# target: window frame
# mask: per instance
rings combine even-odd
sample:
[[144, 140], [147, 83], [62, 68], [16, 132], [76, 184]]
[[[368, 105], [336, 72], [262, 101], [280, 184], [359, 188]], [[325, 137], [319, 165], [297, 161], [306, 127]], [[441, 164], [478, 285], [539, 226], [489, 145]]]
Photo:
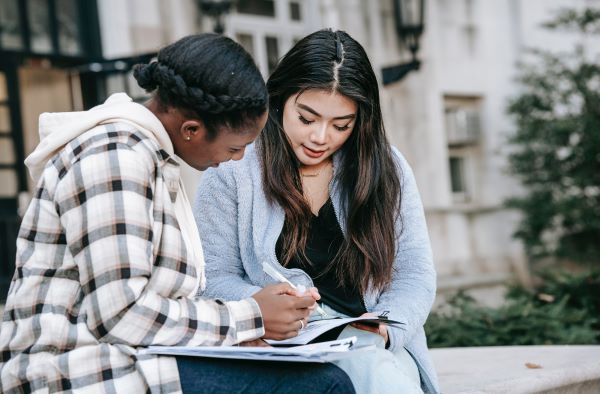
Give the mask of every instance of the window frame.
[[33, 56], [57, 56], [77, 59], [94, 57], [95, 58], [101, 57], [101, 51], [100, 30], [97, 4], [97, 0], [75, 1], [77, 19], [76, 20], [79, 45], [81, 49], [80, 53], [72, 54], [62, 51], [60, 47], [59, 30], [59, 25], [56, 0], [41, 0], [46, 3], [50, 35], [51, 51], [38, 51], [33, 49], [32, 44], [32, 32], [29, 17], [30, 0], [19, 0], [17, 3], [20, 35], [22, 44], [21, 48], [15, 48], [11, 47], [5, 48], [2, 45], [2, 40], [0, 40], [0, 52], [7, 52]]
[[[315, 16], [319, 15], [317, 0], [274, 0], [275, 10], [275, 17], [271, 17], [239, 13], [235, 12], [227, 15], [225, 34], [235, 40], [238, 34], [250, 35], [253, 39], [252, 44], [254, 51], [252, 55], [259, 69], [266, 79], [269, 74], [269, 67], [266, 40], [267, 36], [277, 38], [278, 54], [279, 59], [295, 44], [296, 40], [312, 32], [320, 27], [317, 17], [309, 18], [309, 15]], [[292, 20], [290, 12], [290, 1], [299, 2], [302, 19], [298, 21]]]

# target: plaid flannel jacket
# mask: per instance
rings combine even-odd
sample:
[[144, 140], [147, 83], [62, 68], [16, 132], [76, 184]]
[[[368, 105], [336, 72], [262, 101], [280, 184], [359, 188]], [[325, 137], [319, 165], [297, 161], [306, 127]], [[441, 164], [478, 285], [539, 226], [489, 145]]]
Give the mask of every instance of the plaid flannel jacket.
[[23, 219], [17, 242], [16, 271], [11, 285], [0, 331], [0, 392], [56, 392], [78, 390], [89, 392], [179, 392], [181, 387], [175, 358], [136, 354], [136, 347], [152, 345], [202, 345], [231, 344], [260, 337], [264, 334], [259, 307], [253, 299], [234, 302], [193, 298], [201, 274], [186, 257], [186, 249], [173, 209], [179, 177], [179, 164], [151, 139], [126, 124], [114, 123], [96, 127], [73, 140], [47, 164], [34, 197]]

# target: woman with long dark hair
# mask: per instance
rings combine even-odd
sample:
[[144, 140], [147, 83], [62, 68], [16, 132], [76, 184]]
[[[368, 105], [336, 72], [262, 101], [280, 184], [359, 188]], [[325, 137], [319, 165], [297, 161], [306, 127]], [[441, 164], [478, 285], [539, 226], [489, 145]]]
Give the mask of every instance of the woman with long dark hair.
[[280, 387], [292, 387], [288, 392], [347, 392], [353, 385], [340, 369], [331, 365], [289, 365], [273, 371], [271, 363], [158, 356], [137, 353], [138, 348], [153, 345], [184, 345], [193, 346], [247, 343], [264, 336], [275, 338], [291, 336], [299, 320], [307, 317], [314, 304], [313, 296], [300, 297], [287, 285], [269, 286], [242, 300], [226, 302], [196, 297], [197, 291], [205, 286], [203, 253], [197, 229], [180, 177], [180, 159], [199, 170], [242, 158], [246, 145], [254, 140], [265, 124], [268, 97], [264, 82], [251, 57], [238, 44], [225, 37], [211, 34], [186, 37], [160, 50], [157, 61], [137, 66], [134, 73], [139, 85], [154, 94], [145, 105], [135, 103], [123, 93], [113, 94], [105, 103], [85, 112], [43, 114], [40, 118], [41, 143], [26, 161], [37, 186], [35, 195], [23, 219], [17, 242], [16, 271], [9, 291], [0, 332], [0, 393], [40, 392], [183, 393], [274, 392]]
[[333, 316], [358, 316], [388, 311], [390, 318], [404, 322], [406, 330], [356, 325], [343, 330], [342, 336], [359, 335], [359, 343], [375, 343], [379, 348], [368, 356], [340, 361], [338, 365], [348, 373], [358, 392], [436, 392], [436, 377], [429, 358], [423, 328], [435, 296], [435, 275], [423, 209], [411, 169], [401, 154], [388, 143], [383, 126], [377, 81], [364, 49], [344, 31], [321, 30], [305, 37], [284, 56], [266, 84], [269, 94], [269, 117], [265, 129], [242, 161], [226, 165], [205, 174], [199, 186], [195, 210], [206, 257], [208, 284], [205, 294], [232, 300], [249, 297], [273, 280], [263, 272], [262, 263], [270, 264], [293, 282], [318, 288], [324, 310]]

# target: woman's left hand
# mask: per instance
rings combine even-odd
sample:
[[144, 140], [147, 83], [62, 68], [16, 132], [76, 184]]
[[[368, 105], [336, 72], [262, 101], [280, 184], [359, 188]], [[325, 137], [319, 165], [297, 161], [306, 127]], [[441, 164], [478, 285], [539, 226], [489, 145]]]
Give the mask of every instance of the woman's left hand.
[[[381, 335], [384, 339], [385, 344], [387, 346], [389, 339], [386, 325], [380, 324], [377, 326], [362, 324], [360, 322], [356, 322], [351, 324], [355, 328], [375, 333]], [[359, 317], [370, 317], [377, 318], [376, 314], [370, 313], [365, 313]]]

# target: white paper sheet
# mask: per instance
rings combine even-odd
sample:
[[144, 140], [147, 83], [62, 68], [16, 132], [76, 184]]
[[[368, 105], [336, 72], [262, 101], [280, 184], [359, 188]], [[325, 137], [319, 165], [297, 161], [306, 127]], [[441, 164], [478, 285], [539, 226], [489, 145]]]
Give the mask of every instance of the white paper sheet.
[[299, 332], [298, 336], [284, 340], [266, 340], [269, 344], [276, 345], [304, 345], [308, 343], [319, 336], [332, 329], [340, 326], [355, 322], [382, 323], [394, 328], [403, 329], [402, 327], [403, 323], [393, 320], [370, 317], [359, 317], [355, 318], [339, 318], [315, 320], [308, 323], [306, 327]]
[[302, 346], [286, 347], [256, 347], [234, 346], [200, 346], [196, 347], [174, 346], [151, 346], [138, 351], [139, 354], [148, 354], [218, 358], [261, 360], [301, 362], [311, 362], [322, 363], [353, 356], [358, 353], [374, 349], [374, 346], [356, 347], [356, 336], [339, 340], [306, 345]]

